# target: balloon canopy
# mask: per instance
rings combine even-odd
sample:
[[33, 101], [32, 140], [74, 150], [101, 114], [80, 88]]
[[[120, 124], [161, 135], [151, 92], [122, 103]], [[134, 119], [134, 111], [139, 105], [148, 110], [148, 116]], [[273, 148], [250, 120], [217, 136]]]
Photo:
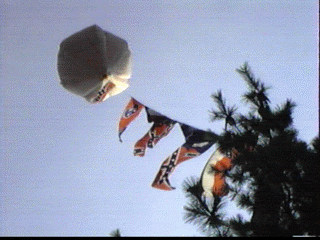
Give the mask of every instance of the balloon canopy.
[[61, 42], [59, 50], [57, 62], [58, 72], [62, 86], [67, 90], [74, 94], [82, 97], [91, 103], [96, 103], [101, 102], [114, 95], [118, 94], [128, 88], [131, 75], [131, 53], [126, 41], [110, 33], [103, 30], [98, 25], [93, 25], [78, 32], [70, 36]]

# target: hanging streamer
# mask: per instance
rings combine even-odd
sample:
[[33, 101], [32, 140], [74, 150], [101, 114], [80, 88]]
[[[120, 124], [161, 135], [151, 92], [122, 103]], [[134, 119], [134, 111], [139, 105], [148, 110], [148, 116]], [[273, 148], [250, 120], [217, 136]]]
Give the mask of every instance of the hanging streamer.
[[232, 159], [226, 156], [226, 154], [222, 153], [220, 149], [217, 149], [210, 157], [205, 166], [201, 175], [200, 181], [203, 189], [204, 190], [203, 194], [205, 197], [222, 196], [226, 195], [228, 191], [225, 179], [225, 171], [230, 170], [232, 166]]
[[153, 122], [153, 124], [149, 131], [139, 140], [137, 142], [134, 147], [134, 154], [135, 156], [139, 156], [141, 157], [145, 155], [145, 151], [147, 147], [149, 148], [153, 148], [160, 140], [162, 138], [168, 135], [171, 130], [174, 126], [176, 122], [165, 116], [147, 107], [146, 108], [145, 107], [147, 114], [148, 120], [148, 122]]
[[[141, 157], [145, 155], [146, 148], [153, 148], [163, 137], [167, 136], [176, 123], [179, 123], [180, 127], [185, 138], [185, 143], [177, 149], [168, 157], [164, 160], [152, 184], [152, 187], [163, 190], [172, 190], [175, 188], [170, 185], [169, 177], [173, 172], [178, 164], [198, 156], [208, 150], [218, 140], [218, 136], [211, 132], [198, 129], [172, 119], [142, 104], [133, 98], [131, 98], [124, 111], [120, 119], [119, 126], [119, 138], [121, 142], [121, 135], [133, 120], [139, 116], [143, 108], [146, 110], [148, 122], [153, 124], [147, 133], [142, 138], [138, 140], [134, 146], [134, 155]], [[208, 184], [208, 180], [205, 181], [208, 186], [213, 181], [215, 181], [215, 186], [217, 194], [220, 194], [221, 187], [219, 187], [223, 181], [223, 176], [221, 172], [216, 172], [212, 181]], [[229, 166], [227, 161], [225, 160], [215, 164], [217, 170], [221, 169], [221, 171]], [[202, 178], [208, 179], [208, 170], [206, 169], [202, 175]], [[212, 166], [207, 162], [207, 166]]]
[[137, 118], [140, 115], [141, 111], [144, 107], [144, 105], [143, 105], [133, 98], [131, 98], [124, 111], [120, 119], [119, 123], [119, 127], [118, 134], [120, 142], [122, 142], [121, 137], [122, 134], [133, 120]]
[[176, 166], [181, 163], [192, 158], [196, 157], [200, 155], [206, 151], [218, 140], [216, 135], [212, 133], [197, 129], [185, 124], [179, 123], [186, 139], [185, 143], [164, 160], [152, 184], [152, 187], [163, 190], [172, 190], [175, 188], [170, 185], [169, 177], [173, 172]]

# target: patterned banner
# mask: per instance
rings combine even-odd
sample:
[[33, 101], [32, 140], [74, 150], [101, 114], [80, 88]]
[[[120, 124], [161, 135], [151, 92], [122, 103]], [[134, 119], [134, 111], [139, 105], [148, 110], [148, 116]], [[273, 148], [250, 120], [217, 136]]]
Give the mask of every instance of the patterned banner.
[[200, 179], [201, 184], [204, 191], [204, 196], [208, 197], [219, 196], [223, 196], [227, 194], [228, 190], [227, 191], [227, 186], [225, 180], [225, 171], [230, 170], [232, 166], [232, 159], [228, 157], [218, 149], [212, 155], [209, 159], [205, 166]]
[[209, 135], [205, 131], [194, 128], [185, 124], [179, 123], [186, 138], [186, 142], [168, 157], [164, 161], [161, 166], [157, 175], [152, 184], [152, 187], [157, 188], [163, 190], [171, 190], [175, 189], [171, 185], [169, 181], [169, 177], [173, 172], [176, 166], [181, 163], [192, 158], [196, 157], [200, 155], [209, 149], [217, 140], [216, 136], [210, 133]]
[[169, 119], [165, 120], [167, 121], [158, 121], [154, 122], [154, 123], [149, 131], [139, 140], [137, 142], [134, 147], [134, 156], [138, 156], [143, 157], [145, 154], [146, 147], [151, 148], [152, 148], [158, 143], [160, 139], [168, 135], [171, 130], [174, 126], [175, 122]]
[[126, 129], [131, 122], [140, 115], [141, 111], [145, 106], [137, 101], [133, 98], [131, 98], [131, 99], [127, 105], [120, 119], [119, 124], [119, 128], [118, 133], [120, 142], [122, 142], [121, 137], [122, 134]]
[[[218, 136], [211, 132], [198, 129], [182, 123], [178, 122], [185, 137], [185, 143], [164, 160], [152, 184], [152, 187], [164, 190], [174, 190], [169, 181], [169, 177], [173, 172], [178, 164], [200, 155], [209, 149], [218, 140]], [[133, 154], [140, 157], [144, 156], [147, 148], [153, 148], [163, 137], [167, 136], [177, 122], [157, 112], [142, 104], [133, 98], [131, 98], [122, 115], [119, 124], [119, 139], [121, 142], [121, 135], [132, 121], [139, 116], [143, 108], [146, 110], [148, 122], [153, 124], [149, 131], [139, 140], [138, 140], [134, 146], [134, 150]], [[217, 173], [215, 176], [215, 180], [216, 184], [222, 181], [222, 175]], [[216, 165], [217, 169], [221, 166], [224, 167], [225, 162], [222, 162]], [[202, 174], [207, 177], [207, 171], [206, 175]]]

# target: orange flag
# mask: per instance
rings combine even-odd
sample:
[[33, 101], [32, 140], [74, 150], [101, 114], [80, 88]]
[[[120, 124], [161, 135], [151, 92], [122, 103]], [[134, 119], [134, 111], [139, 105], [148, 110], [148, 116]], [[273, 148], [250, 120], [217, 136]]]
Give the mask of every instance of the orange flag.
[[180, 123], [181, 128], [186, 138], [186, 142], [169, 156], [163, 162], [152, 184], [152, 187], [157, 188], [163, 190], [171, 190], [175, 189], [171, 185], [169, 181], [169, 177], [172, 173], [177, 165], [192, 158], [196, 157], [200, 155], [210, 148], [217, 140], [217, 136], [215, 134], [211, 133], [198, 129], [192, 127], [185, 124]]
[[203, 171], [201, 175], [201, 180], [202, 187], [204, 191], [204, 195], [208, 197], [219, 196], [223, 196], [227, 194], [227, 186], [225, 180], [225, 175], [224, 171], [229, 170], [231, 169], [232, 165], [232, 159], [228, 157], [218, 149], [212, 155], [205, 166]]
[[[176, 188], [172, 187], [169, 181], [169, 177], [172, 173], [177, 165], [185, 161], [198, 156], [201, 155], [202, 151], [197, 151], [194, 147], [193, 149], [192, 144], [185, 143], [175, 151], [168, 157], [165, 159], [160, 168], [158, 173], [155, 178], [152, 184], [152, 187], [163, 190], [172, 190]], [[204, 142], [203, 150], [205, 150], [203, 152], [208, 148], [212, 146], [212, 144], [208, 142]]]
[[141, 111], [145, 106], [137, 101], [133, 98], [131, 98], [131, 99], [127, 105], [120, 119], [119, 124], [119, 128], [118, 133], [120, 142], [122, 142], [121, 137], [122, 134], [128, 126], [134, 119], [140, 115]]
[[148, 121], [149, 122], [153, 122], [153, 124], [149, 131], [139, 140], [137, 142], [134, 147], [134, 154], [135, 156], [139, 156], [141, 157], [145, 155], [145, 151], [147, 147], [149, 148], [153, 148], [160, 140], [162, 138], [168, 135], [171, 130], [174, 126], [176, 122], [161, 114], [147, 107], [145, 107], [147, 113]]

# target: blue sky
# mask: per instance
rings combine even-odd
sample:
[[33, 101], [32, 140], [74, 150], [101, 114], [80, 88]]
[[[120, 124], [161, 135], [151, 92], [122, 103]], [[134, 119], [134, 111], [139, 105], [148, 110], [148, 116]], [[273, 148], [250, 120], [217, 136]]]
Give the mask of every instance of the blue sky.
[[[171, 177], [171, 182], [177, 189], [168, 193], [150, 187], [162, 161], [185, 141], [178, 126], [153, 149], [149, 149], [143, 158], [134, 157], [132, 153], [135, 142], [143, 136], [150, 127], [144, 112], [126, 131], [122, 136], [124, 143], [119, 143], [117, 136], [117, 123], [124, 108], [131, 96], [171, 118], [202, 129], [210, 129], [217, 133], [221, 132], [224, 123], [210, 123], [208, 111], [214, 106], [209, 96], [221, 88], [228, 103], [238, 105], [240, 110], [247, 111], [240, 99], [246, 89], [244, 83], [235, 70], [247, 60], [256, 76], [272, 87], [270, 97], [273, 107], [289, 98], [298, 103], [294, 113], [294, 124], [303, 140], [310, 142], [318, 133], [318, 65], [318, 1], [293, 0], [289, 1], [220, 1], [216, 0], [208, 1], [128, 1], [83, 1], [35, 1], [1, 0], [1, 40], [0, 151], [1, 160], [0, 179], [0, 236], [105, 236], [118, 227], [124, 236], [191, 236], [200, 235], [195, 226], [183, 222], [183, 209], [186, 199], [181, 187], [183, 180], [190, 176], [199, 176], [214, 147], [198, 157], [179, 165]], [[133, 55], [133, 73], [130, 87], [124, 92], [98, 105], [90, 105], [86, 101], [67, 92], [60, 86], [56, 65], [59, 43], [68, 36], [92, 24], [96, 24], [128, 41]], [[234, 209], [226, 209], [231, 215]]]

